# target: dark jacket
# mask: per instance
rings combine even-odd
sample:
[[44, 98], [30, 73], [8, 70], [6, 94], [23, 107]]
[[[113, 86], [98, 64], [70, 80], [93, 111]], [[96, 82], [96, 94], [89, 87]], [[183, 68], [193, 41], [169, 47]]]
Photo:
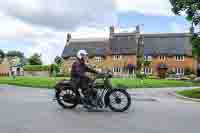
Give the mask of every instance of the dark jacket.
[[71, 74], [71, 78], [78, 78], [85, 77], [85, 73], [88, 72], [94, 73], [97, 74], [97, 71], [94, 70], [90, 68], [85, 64], [84, 60], [77, 59], [72, 65]]

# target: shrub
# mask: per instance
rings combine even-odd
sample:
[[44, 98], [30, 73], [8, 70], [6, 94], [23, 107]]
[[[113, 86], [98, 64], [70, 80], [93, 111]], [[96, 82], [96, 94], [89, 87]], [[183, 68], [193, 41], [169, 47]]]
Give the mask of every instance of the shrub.
[[151, 61], [144, 61], [144, 66], [149, 66], [151, 63]]
[[187, 77], [190, 78], [192, 80], [194, 80], [197, 76], [195, 74], [191, 74]]
[[136, 77], [140, 79], [146, 78], [146, 75], [142, 73], [137, 73], [136, 71]]
[[47, 65], [27, 65], [23, 67], [24, 71], [49, 71], [49, 66]]
[[58, 73], [57, 72], [56, 77], [70, 77], [70, 74], [68, 73]]
[[175, 71], [171, 70], [167, 73], [170, 75], [175, 75], [177, 73]]
[[186, 68], [185, 69], [185, 73], [184, 71], [185, 75], [189, 75], [193, 74], [192, 70], [188, 67]]
[[[55, 76], [60, 72], [60, 67], [59, 66], [55, 64], [51, 64], [50, 67], [50, 74], [51, 76]], [[55, 75], [53, 74], [57, 74]], [[55, 72], [56, 73], [54, 73], [54, 72]]]
[[155, 75], [150, 75], [149, 74], [148, 79], [157, 79], [159, 78]]

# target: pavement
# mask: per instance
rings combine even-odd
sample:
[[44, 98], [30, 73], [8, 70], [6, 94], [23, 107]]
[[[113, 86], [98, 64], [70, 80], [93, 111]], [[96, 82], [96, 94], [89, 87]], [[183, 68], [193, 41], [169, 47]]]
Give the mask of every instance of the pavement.
[[77, 132], [86, 133], [90, 132], [101, 133], [162, 133], [199, 133], [200, 114], [199, 116], [200, 108], [200, 102], [189, 101], [182, 99], [178, 99], [170, 93], [176, 90], [191, 89], [187, 87], [175, 88], [161, 88], [151, 89], [151, 88], [132, 90], [128, 90], [132, 97], [132, 106], [127, 112], [121, 113], [116, 113], [107, 109], [89, 112], [84, 109], [80, 106], [73, 110], [63, 110], [56, 102], [52, 100], [54, 94], [53, 90], [49, 90], [37, 88], [20, 87], [4, 85], [0, 85], [0, 133], [62, 133], [71, 132], [75, 133]]

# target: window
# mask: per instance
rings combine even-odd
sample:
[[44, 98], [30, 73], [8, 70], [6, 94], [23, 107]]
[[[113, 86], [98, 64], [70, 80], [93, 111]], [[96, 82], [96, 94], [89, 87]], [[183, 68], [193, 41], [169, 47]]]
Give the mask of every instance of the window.
[[176, 60], [179, 61], [184, 61], [184, 56], [182, 56], [178, 55], [180, 56], [176, 56]]
[[144, 60], [147, 61], [152, 61], [152, 56], [144, 56]]
[[185, 75], [184, 74], [184, 68], [175, 68], [176, 75], [177, 74]]
[[95, 61], [100, 62], [102, 61], [102, 57], [95, 57]]
[[76, 57], [70, 57], [69, 60], [73, 60], [72, 61], [76, 60]]
[[113, 58], [114, 60], [118, 60], [122, 58], [122, 56], [120, 55], [114, 55]]
[[166, 60], [166, 56], [160, 56], [160, 60]]
[[144, 69], [144, 73], [147, 74], [152, 74], [152, 68], [146, 67]]
[[122, 72], [122, 68], [118, 67], [113, 67], [113, 71], [114, 73], [118, 73]]

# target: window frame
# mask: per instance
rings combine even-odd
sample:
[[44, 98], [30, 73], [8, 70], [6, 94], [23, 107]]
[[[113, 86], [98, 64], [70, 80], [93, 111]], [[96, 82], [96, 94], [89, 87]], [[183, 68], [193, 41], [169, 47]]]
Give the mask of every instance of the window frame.
[[122, 59], [122, 55], [114, 55], [113, 58], [113, 60], [121, 60]]
[[120, 73], [124, 70], [123, 69], [122, 67], [113, 67], [112, 70], [113, 68], [113, 73]]
[[98, 56], [95, 56], [94, 58], [96, 62], [102, 62], [102, 57]]
[[70, 57], [69, 58], [70, 61], [75, 61], [76, 59], [76, 57], [74, 56]]
[[146, 75], [150, 74], [153, 74], [153, 69], [150, 67], [144, 67], [144, 74], [148, 74]]
[[175, 56], [176, 60], [177, 61], [184, 61], [185, 58], [184, 55], [177, 55]]
[[166, 60], [166, 56], [164, 55], [160, 55], [159, 58], [161, 60]]
[[175, 68], [175, 72], [178, 76], [179, 74], [184, 75], [185, 73], [185, 69], [183, 68], [177, 67]]
[[144, 61], [152, 61], [152, 56], [151, 56], [147, 55], [149, 56], [144, 56]]

